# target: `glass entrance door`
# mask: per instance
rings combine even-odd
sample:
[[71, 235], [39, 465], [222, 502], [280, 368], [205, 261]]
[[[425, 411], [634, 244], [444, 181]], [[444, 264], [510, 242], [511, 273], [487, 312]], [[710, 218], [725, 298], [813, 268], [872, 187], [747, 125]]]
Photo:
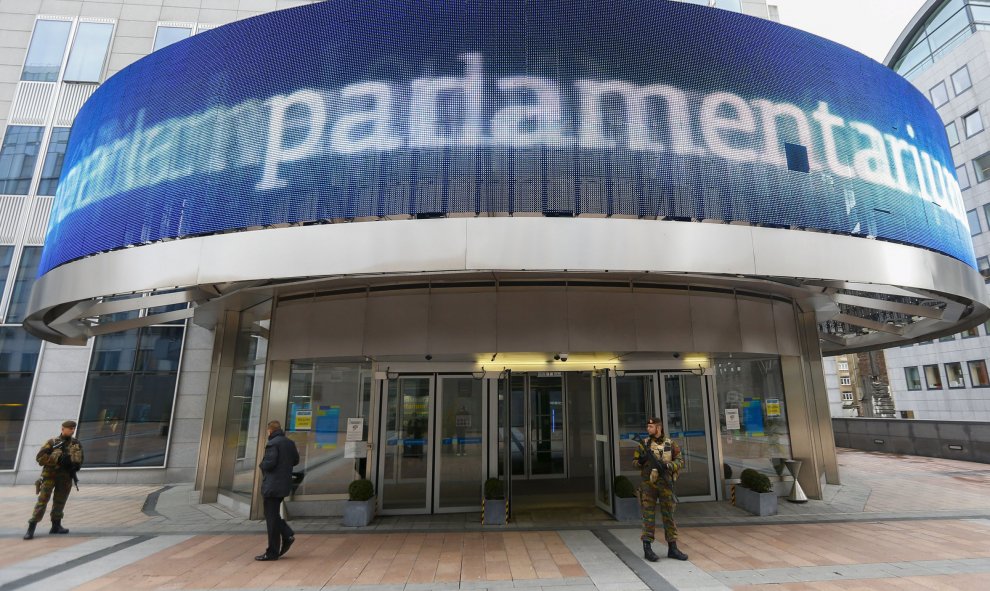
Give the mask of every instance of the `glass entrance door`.
[[714, 500], [715, 481], [712, 466], [712, 453], [709, 434], [709, 409], [704, 377], [692, 374], [667, 374], [663, 376], [664, 394], [663, 398], [665, 427], [668, 435], [678, 443], [685, 459], [685, 465], [679, 475], [676, 486], [677, 494], [681, 499], [702, 500]]
[[633, 374], [626, 373], [615, 378], [613, 384], [613, 431], [615, 440], [614, 469], [615, 474], [626, 475], [637, 487], [641, 481], [641, 471], [633, 465], [634, 454], [640, 442], [648, 436], [647, 423], [649, 418], [658, 414], [659, 402], [659, 390], [655, 373]]
[[510, 379], [508, 416], [509, 424], [507, 445], [509, 449], [512, 478], [519, 480], [566, 477], [566, 430], [563, 375], [513, 374]]
[[432, 486], [432, 408], [433, 376], [401, 376], [387, 381], [383, 407], [381, 428], [383, 447], [379, 469], [379, 492], [383, 512], [396, 514], [429, 512]]
[[477, 510], [481, 506], [482, 484], [486, 473], [484, 427], [486, 420], [484, 397], [484, 381], [468, 376], [440, 376], [437, 398], [435, 475], [436, 480], [434, 506], [434, 512], [447, 512]]

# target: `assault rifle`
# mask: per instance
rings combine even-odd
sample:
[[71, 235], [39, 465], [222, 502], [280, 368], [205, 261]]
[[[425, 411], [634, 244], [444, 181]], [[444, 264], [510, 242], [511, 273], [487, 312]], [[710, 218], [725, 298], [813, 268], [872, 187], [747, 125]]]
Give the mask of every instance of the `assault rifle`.
[[656, 469], [660, 477], [668, 487], [674, 497], [675, 503], [678, 500], [674, 491], [674, 485], [672, 475], [667, 465], [659, 460], [653, 452], [649, 443], [641, 443], [645, 453], [640, 457], [640, 463], [649, 465], [652, 469]]
[[[67, 451], [63, 449], [63, 453], [60, 459], [60, 463], [69, 473], [77, 491], [79, 490], [79, 482], [77, 474], [78, 468], [72, 463]], [[53, 445], [51, 451], [63, 448], [67, 440], [62, 439], [57, 444]]]

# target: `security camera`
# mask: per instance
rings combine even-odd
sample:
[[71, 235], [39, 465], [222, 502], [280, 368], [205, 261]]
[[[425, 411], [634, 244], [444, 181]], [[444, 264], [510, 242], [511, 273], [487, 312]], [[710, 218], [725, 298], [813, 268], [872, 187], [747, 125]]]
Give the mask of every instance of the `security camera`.
[[562, 353], [559, 353], [559, 359], [565, 363], [568, 359], [568, 353], [564, 352], [560, 352]]
[[430, 354], [426, 354], [425, 357], [426, 360], [428, 361], [432, 360], [433, 356]]
[[680, 353], [675, 352], [674, 354], [673, 352], [673, 358], [677, 359], [680, 358]]

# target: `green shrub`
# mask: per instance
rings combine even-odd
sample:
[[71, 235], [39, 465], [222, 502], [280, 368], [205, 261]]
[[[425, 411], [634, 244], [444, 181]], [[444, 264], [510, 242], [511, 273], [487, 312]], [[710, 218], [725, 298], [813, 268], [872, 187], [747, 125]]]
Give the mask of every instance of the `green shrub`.
[[764, 493], [771, 492], [773, 488], [769, 478], [764, 474], [750, 468], [748, 468], [742, 471], [740, 479], [741, 485], [757, 493]]
[[484, 495], [485, 499], [494, 500], [501, 500], [505, 498], [505, 489], [503, 481], [497, 478], [489, 478], [484, 485]]
[[373, 485], [369, 480], [363, 479], [359, 479], [351, 482], [348, 489], [349, 500], [354, 501], [366, 501], [374, 496], [374, 490]]
[[629, 478], [623, 475], [615, 476], [614, 483], [614, 490], [616, 497], [623, 498], [635, 497], [635, 488]]

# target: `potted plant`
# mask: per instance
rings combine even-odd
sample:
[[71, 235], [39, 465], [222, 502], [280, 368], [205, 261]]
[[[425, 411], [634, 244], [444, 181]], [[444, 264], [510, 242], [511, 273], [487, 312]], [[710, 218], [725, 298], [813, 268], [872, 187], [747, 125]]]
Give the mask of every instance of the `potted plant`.
[[614, 480], [613, 487], [615, 498], [615, 511], [614, 516], [617, 521], [639, 521], [641, 517], [639, 499], [636, 497], [634, 484], [625, 475], [617, 475]]
[[778, 497], [773, 491], [773, 487], [768, 476], [748, 467], [741, 473], [740, 484], [736, 491], [736, 505], [753, 514], [761, 516], [774, 515], [778, 512]]
[[367, 525], [374, 519], [376, 502], [373, 485], [369, 480], [359, 479], [351, 482], [348, 489], [349, 499], [345, 504], [344, 508], [342, 525], [350, 527], [362, 527]]
[[506, 523], [507, 513], [507, 503], [505, 499], [505, 489], [503, 481], [497, 478], [489, 478], [484, 485], [483, 514], [483, 524], [488, 525], [502, 525]]

